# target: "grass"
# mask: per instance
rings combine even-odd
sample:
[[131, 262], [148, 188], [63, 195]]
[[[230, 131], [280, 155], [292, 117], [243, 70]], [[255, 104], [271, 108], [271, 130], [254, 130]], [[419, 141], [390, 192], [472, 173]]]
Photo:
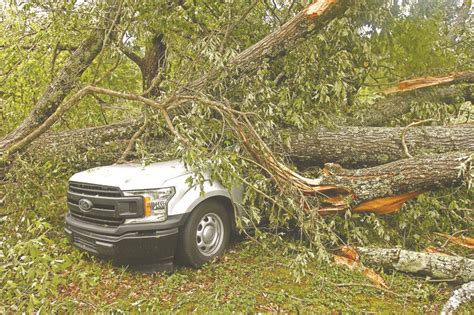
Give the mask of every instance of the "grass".
[[[370, 286], [370, 282], [361, 274], [327, 264], [310, 263], [300, 282], [296, 282], [291, 266], [293, 255], [284, 255], [284, 243], [271, 236], [262, 242], [266, 249], [262, 251], [262, 245], [247, 239], [237, 239], [222, 258], [206, 265], [198, 270], [180, 266], [172, 275], [158, 274], [143, 274], [116, 267], [104, 261], [84, 254], [67, 243], [58, 226], [51, 226], [48, 231], [29, 241], [39, 244], [43, 251], [38, 254], [29, 244], [27, 252], [16, 251], [18, 257], [3, 255], [14, 260], [18, 259], [18, 263], [8, 264], [3, 273], [0, 312], [20, 311], [69, 312], [129, 312], [133, 311], [226, 312], [240, 311], [251, 312], [329, 312], [334, 311], [392, 313], [438, 313], [453, 289], [444, 283], [434, 283], [400, 274], [383, 274], [384, 278], [394, 293], [385, 292]], [[9, 268], [18, 268], [18, 264], [23, 267], [12, 272]], [[11, 287], [11, 282], [17, 282], [16, 288]], [[35, 271], [33, 278], [27, 275]], [[36, 263], [28, 265], [29, 260]], [[464, 309], [469, 310], [469, 304]]]

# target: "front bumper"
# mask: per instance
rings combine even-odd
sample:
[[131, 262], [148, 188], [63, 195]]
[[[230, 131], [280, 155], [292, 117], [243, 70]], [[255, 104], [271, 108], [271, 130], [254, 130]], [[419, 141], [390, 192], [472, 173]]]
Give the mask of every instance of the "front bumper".
[[185, 218], [175, 218], [174, 224], [158, 224], [148, 223], [132, 225], [128, 226], [122, 225], [118, 227], [105, 227], [81, 221], [76, 219], [67, 213], [65, 224], [65, 233], [73, 245], [97, 256], [111, 258], [114, 262], [122, 264], [138, 264], [143, 265], [163, 262], [168, 263], [173, 261], [178, 238], [179, 227]]

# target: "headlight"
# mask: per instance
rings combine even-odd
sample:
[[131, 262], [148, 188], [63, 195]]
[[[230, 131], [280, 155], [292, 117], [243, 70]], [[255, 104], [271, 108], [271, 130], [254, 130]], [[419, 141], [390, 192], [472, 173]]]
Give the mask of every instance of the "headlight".
[[126, 219], [124, 224], [132, 223], [162, 222], [167, 220], [168, 212], [168, 203], [175, 193], [175, 187], [167, 187], [169, 188], [164, 188], [152, 190], [148, 190], [126, 191], [123, 192], [124, 196], [143, 196], [144, 200], [144, 218], [140, 218]]

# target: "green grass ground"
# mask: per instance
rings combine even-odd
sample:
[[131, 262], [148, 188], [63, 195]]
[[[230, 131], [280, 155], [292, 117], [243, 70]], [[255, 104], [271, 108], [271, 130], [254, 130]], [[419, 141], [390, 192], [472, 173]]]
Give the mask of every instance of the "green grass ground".
[[[171, 275], [157, 274], [142, 274], [112, 266], [106, 262], [83, 254], [68, 244], [57, 227], [52, 226], [24, 244], [13, 244], [3, 241], [5, 265], [2, 271], [0, 312], [18, 311], [101, 312], [159, 311], [202, 312], [214, 311], [225, 312], [239, 311], [248, 312], [309, 312], [326, 313], [334, 311], [352, 312], [401, 313], [439, 313], [442, 305], [448, 298], [453, 288], [444, 283], [430, 282], [422, 278], [415, 278], [400, 274], [382, 274], [393, 293], [379, 290], [370, 286], [370, 282], [362, 275], [340, 267], [323, 264], [310, 263], [300, 282], [296, 282], [291, 266], [293, 259], [291, 255], [283, 255], [283, 247], [281, 242], [270, 236], [263, 242], [264, 246], [247, 239], [236, 239], [223, 258], [208, 264], [199, 270], [180, 267]], [[460, 313], [467, 312], [472, 305], [465, 305]]]

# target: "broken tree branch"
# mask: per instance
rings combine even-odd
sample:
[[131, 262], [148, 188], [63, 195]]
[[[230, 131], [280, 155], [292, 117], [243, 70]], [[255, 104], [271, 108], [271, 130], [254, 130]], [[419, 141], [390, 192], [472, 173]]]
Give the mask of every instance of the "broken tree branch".
[[357, 117], [349, 119], [347, 124], [352, 125], [380, 126], [394, 118], [409, 112], [412, 107], [413, 102], [422, 103], [427, 102], [434, 103], [455, 104], [463, 100], [473, 102], [473, 94], [474, 72], [464, 72], [445, 77], [432, 78], [426, 82], [421, 80], [425, 78], [406, 81], [403, 81], [395, 87], [387, 90], [388, 92], [386, 96], [378, 101], [372, 106], [357, 113]]
[[469, 71], [467, 72], [462, 72], [450, 74], [450, 75], [434, 77], [433, 76], [423, 77], [407, 80], [401, 81], [395, 86], [385, 90], [383, 94], [388, 95], [395, 93], [410, 91], [414, 90], [428, 87], [433, 86], [460, 83], [465, 83], [463, 82], [472, 83], [474, 80], [474, 72]]
[[415, 126], [422, 124], [426, 122], [433, 121], [433, 119], [426, 119], [428, 120], [417, 121], [419, 122], [414, 122], [410, 124], [404, 128], [403, 129], [401, 134], [401, 138], [402, 146], [404, 150], [404, 152], [407, 158], [413, 158], [413, 156], [409, 153], [408, 148], [406, 142], [406, 134], [409, 128]]
[[424, 253], [411, 251], [400, 249], [387, 249], [359, 247], [357, 250], [361, 257], [361, 261], [366, 264], [374, 266], [379, 266], [386, 269], [415, 274], [419, 274], [438, 279], [456, 279], [465, 282], [474, 280], [474, 260], [463, 257], [443, 255], [431, 253]]
[[[383, 214], [398, 211], [405, 202], [413, 198], [422, 192], [448, 187], [459, 186], [465, 182], [469, 183], [472, 179], [471, 168], [472, 153], [451, 152], [443, 154], [400, 160], [375, 167], [352, 170], [344, 169], [336, 164], [326, 164], [321, 179], [320, 187], [328, 186], [338, 193], [336, 199], [328, 198], [329, 202], [335, 205], [337, 201], [341, 202], [341, 196], [352, 197], [353, 211], [358, 212], [368, 211]], [[350, 193], [342, 194], [338, 191], [344, 189]], [[332, 193], [330, 188], [325, 193]]]
[[320, 30], [330, 23], [334, 19], [343, 15], [351, 4], [351, 0], [316, 0], [297, 14], [283, 25], [253, 45], [249, 47], [231, 59], [223, 69], [215, 70], [211, 71], [197, 80], [189, 82], [177, 93], [182, 94], [189, 94], [189, 92], [198, 91], [202, 90], [210, 80], [219, 76], [225, 72], [227, 78], [233, 71], [237, 70], [241, 73], [248, 73], [253, 71], [260, 67], [262, 59], [271, 59], [283, 52], [288, 51], [288, 47], [298, 39], [303, 38], [318, 30]]

